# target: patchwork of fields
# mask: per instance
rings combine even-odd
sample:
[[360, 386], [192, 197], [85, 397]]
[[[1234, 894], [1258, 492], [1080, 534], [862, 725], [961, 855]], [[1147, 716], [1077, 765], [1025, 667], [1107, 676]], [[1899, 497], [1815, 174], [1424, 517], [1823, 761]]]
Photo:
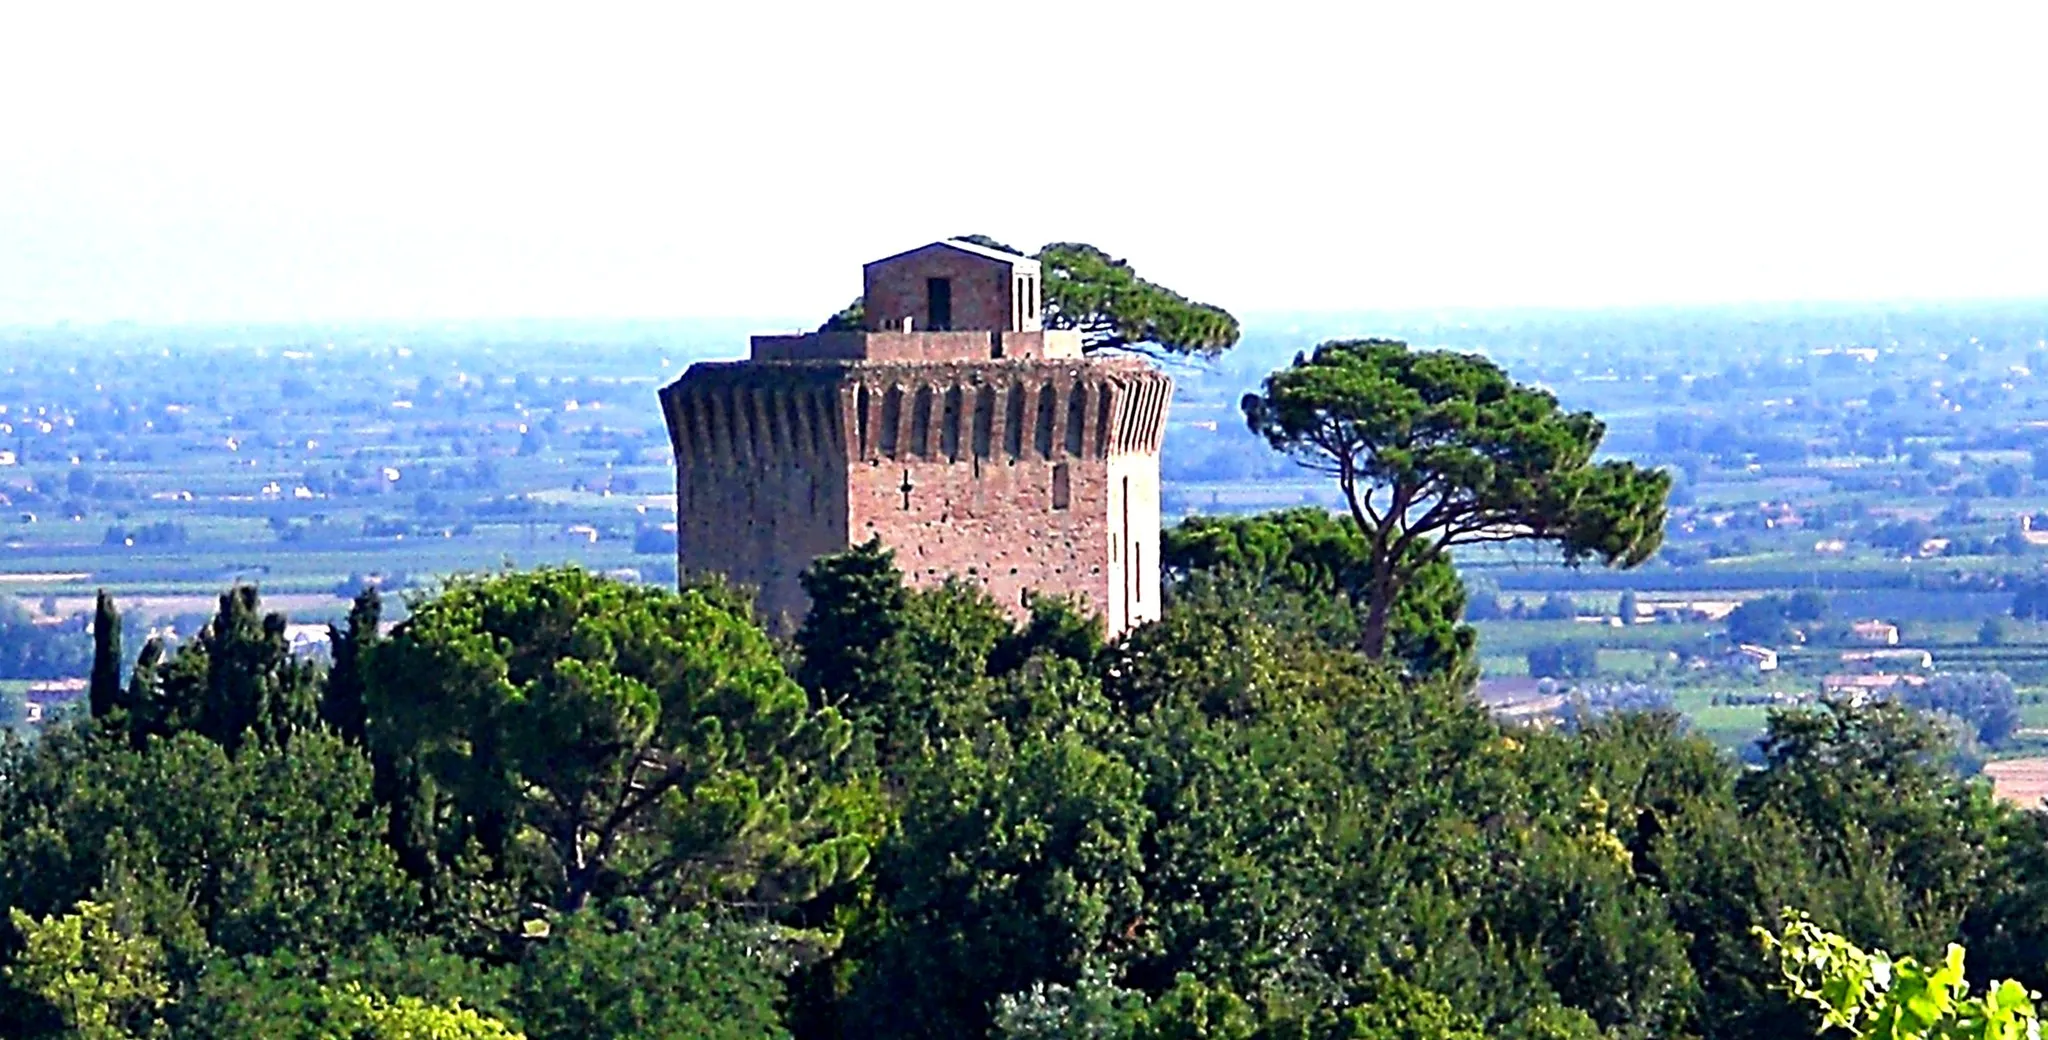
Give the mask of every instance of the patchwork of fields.
[[[1987, 754], [2024, 755], [2048, 719], [2048, 638], [2028, 597], [2048, 583], [2048, 311], [1991, 303], [1978, 308], [1573, 314], [1285, 316], [1249, 322], [1244, 343], [1214, 363], [1175, 362], [1177, 388], [1165, 450], [1165, 516], [1340, 503], [1333, 484], [1270, 450], [1243, 426], [1237, 399], [1296, 352], [1326, 337], [1400, 334], [1418, 345], [1479, 351], [1606, 422], [1605, 451], [1666, 468], [1676, 479], [1663, 551], [1635, 572], [1563, 568], [1532, 546], [1460, 554], [1486, 682], [1527, 680], [1532, 658], [1584, 646], [1575, 687], [1644, 689], [1727, 747], [1743, 747], [1762, 729], [1772, 698], [1805, 698], [1843, 667], [1841, 626], [1869, 619], [1896, 625], [1900, 646], [1927, 650], [1931, 672], [1995, 672], [2010, 677], [2020, 702], [2021, 736]], [[0, 599], [18, 603], [23, 622], [61, 630], [104, 588], [149, 626], [191, 632], [227, 585], [250, 581], [296, 621], [331, 621], [366, 583], [394, 590], [393, 607], [450, 574], [565, 561], [658, 583], [674, 581], [673, 472], [654, 392], [694, 358], [731, 357], [743, 349], [746, 323], [581, 329], [119, 330], [0, 337]], [[1779, 667], [1761, 675], [1727, 668], [1729, 606], [1806, 591], [1824, 599], [1824, 616], [1770, 644]], [[1625, 593], [1647, 611], [1643, 625], [1608, 625]]]

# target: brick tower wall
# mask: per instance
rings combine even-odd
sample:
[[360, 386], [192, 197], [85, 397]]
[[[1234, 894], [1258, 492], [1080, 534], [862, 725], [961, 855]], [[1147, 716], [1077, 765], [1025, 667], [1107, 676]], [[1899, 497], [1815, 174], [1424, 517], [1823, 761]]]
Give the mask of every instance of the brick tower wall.
[[760, 589], [758, 608], [765, 619], [786, 631], [809, 607], [797, 579], [813, 558], [847, 548], [847, 463], [837, 373], [812, 366], [699, 365], [661, 394], [677, 461], [679, 570], [685, 578], [721, 572], [737, 583]]
[[[983, 587], [998, 604], [1021, 616], [1030, 592], [1077, 595], [1116, 632], [1157, 615], [1158, 445], [1171, 380], [1141, 363], [1075, 360], [862, 367], [854, 392], [855, 454], [850, 474], [850, 533], [856, 541], [877, 534], [897, 551], [899, 564], [914, 584], [935, 584], [952, 574]], [[1128, 575], [1135, 602], [1126, 602], [1124, 561], [1152, 560], [1150, 584]], [[1124, 478], [1132, 475], [1129, 515], [1123, 509]]]
[[811, 559], [877, 535], [896, 551], [899, 565], [914, 585], [936, 584], [953, 574], [981, 586], [1012, 613], [1022, 614], [1027, 591], [1077, 595], [1116, 632], [1158, 615], [1158, 450], [1172, 381], [1140, 361], [1075, 359], [892, 363], [875, 361], [697, 365], [663, 393], [678, 456], [680, 564], [685, 574], [719, 570], [760, 589], [764, 616], [799, 620], [807, 606], [796, 578]]

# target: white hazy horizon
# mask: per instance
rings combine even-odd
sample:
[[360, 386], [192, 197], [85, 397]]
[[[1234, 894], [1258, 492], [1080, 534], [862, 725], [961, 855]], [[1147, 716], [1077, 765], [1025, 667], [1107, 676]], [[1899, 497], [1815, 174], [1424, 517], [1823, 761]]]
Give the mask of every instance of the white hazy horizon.
[[1024, 248], [1079, 238], [1128, 258], [1143, 275], [1238, 312], [2048, 297], [2048, 89], [2036, 55], [2048, 8], [1966, 3], [1909, 10], [1853, 4], [1587, 5], [1241, 5], [1098, 3], [578, 6], [555, 16], [502, 6], [358, 4], [303, 11], [280, 5], [20, 5], [0, 16], [0, 325], [125, 321], [152, 323], [676, 318], [829, 313], [858, 293], [860, 263], [943, 236], [980, 231]]

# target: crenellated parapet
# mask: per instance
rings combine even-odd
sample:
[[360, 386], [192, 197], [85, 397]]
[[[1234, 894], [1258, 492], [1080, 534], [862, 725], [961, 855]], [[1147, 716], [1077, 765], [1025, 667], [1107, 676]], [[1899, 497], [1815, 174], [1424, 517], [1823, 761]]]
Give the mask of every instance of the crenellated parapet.
[[724, 468], [777, 464], [801, 465], [821, 459], [919, 461], [1102, 459], [1121, 454], [1151, 454], [1159, 451], [1172, 384], [1168, 376], [1137, 360], [1077, 363], [1037, 362], [784, 364], [699, 364], [663, 393], [674, 451], [686, 463]]
[[765, 465], [798, 465], [846, 455], [843, 422], [844, 373], [835, 366], [731, 364], [694, 364], [682, 379], [661, 391], [664, 410], [679, 468], [706, 467], [725, 470]]
[[849, 391], [842, 402], [847, 408], [853, 460], [934, 461], [1104, 459], [1115, 454], [1157, 452], [1171, 380], [1140, 362], [1094, 362], [1085, 364], [1029, 363], [942, 364], [909, 366], [867, 365], [849, 374]]

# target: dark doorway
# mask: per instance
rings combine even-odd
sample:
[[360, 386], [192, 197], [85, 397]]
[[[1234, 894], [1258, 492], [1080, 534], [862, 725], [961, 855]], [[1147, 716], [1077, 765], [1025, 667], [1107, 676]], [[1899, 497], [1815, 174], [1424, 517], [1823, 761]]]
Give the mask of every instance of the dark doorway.
[[952, 321], [951, 279], [943, 278], [928, 278], [927, 289], [929, 309], [927, 328], [936, 331], [950, 330]]

